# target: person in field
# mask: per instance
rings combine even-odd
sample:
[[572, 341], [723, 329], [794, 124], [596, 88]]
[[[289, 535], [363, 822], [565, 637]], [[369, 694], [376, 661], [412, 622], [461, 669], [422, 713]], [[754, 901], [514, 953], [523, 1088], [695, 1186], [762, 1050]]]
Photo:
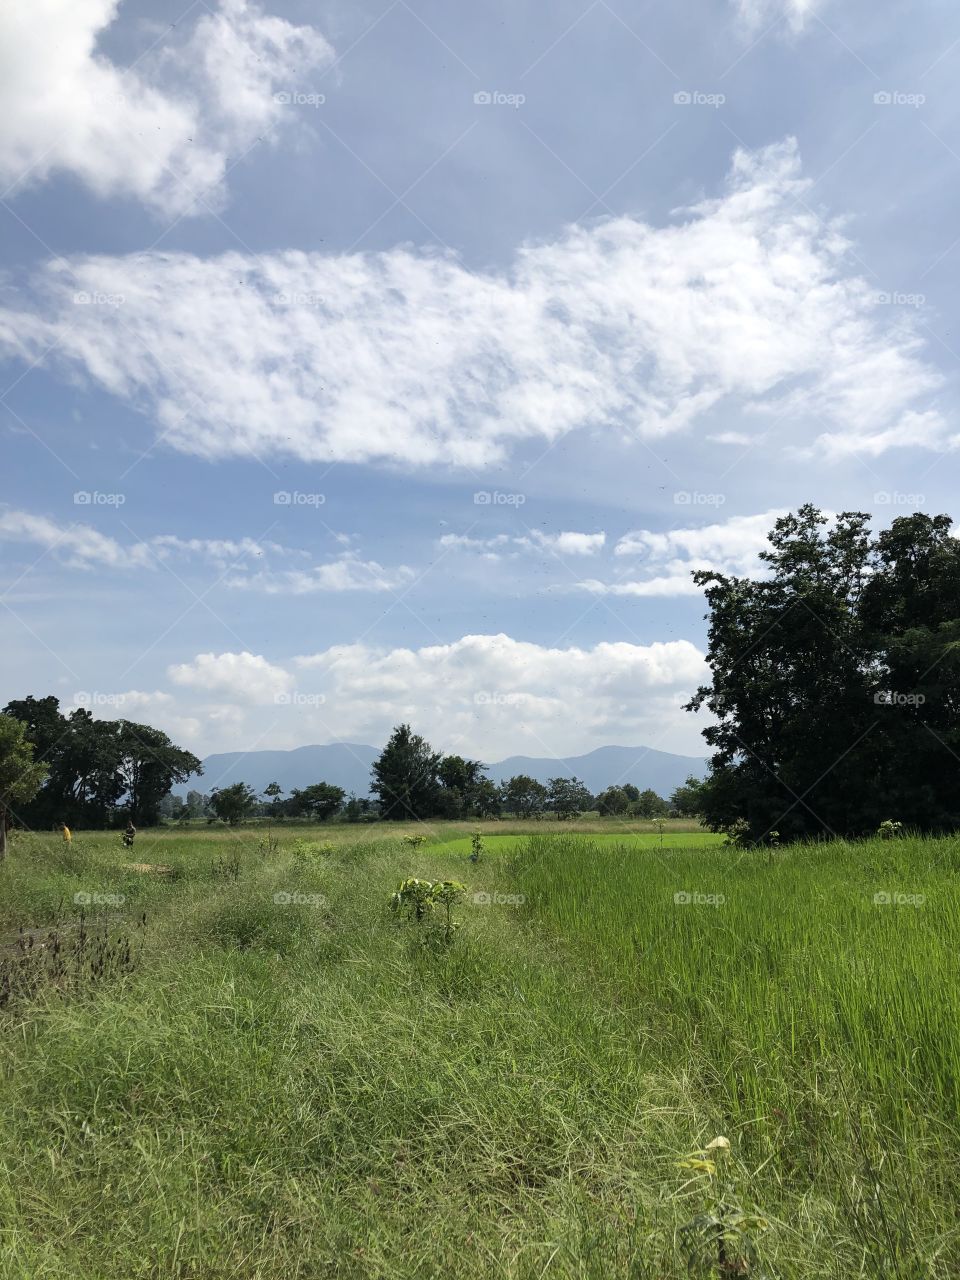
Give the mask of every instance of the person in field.
[[68, 845], [72, 843], [72, 834], [65, 822], [62, 825], [62, 835], [64, 843]]
[[123, 837], [124, 846], [128, 848], [132, 847], [136, 834], [136, 828], [129, 818]]

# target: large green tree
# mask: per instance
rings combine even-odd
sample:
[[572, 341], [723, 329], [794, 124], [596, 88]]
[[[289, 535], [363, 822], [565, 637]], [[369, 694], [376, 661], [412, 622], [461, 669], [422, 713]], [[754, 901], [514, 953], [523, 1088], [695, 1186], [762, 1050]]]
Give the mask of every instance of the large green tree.
[[34, 759], [34, 745], [27, 737], [27, 725], [7, 714], [0, 714], [0, 862], [6, 857], [7, 833], [16, 815], [16, 806], [31, 801], [46, 777], [47, 767], [43, 762]]
[[710, 607], [708, 658], [713, 678], [691, 700], [690, 709], [708, 708], [717, 720], [703, 732], [713, 749], [711, 774], [704, 789], [703, 812], [710, 826], [719, 829], [743, 818], [753, 839], [764, 839], [774, 828], [783, 837], [868, 833], [888, 817], [928, 830], [960, 826], [960, 543], [950, 535], [950, 518], [918, 514], [899, 518], [876, 537], [870, 535], [868, 514], [843, 512], [832, 524], [811, 504], [777, 521], [763, 556], [767, 572], [762, 581], [736, 578], [709, 571], [696, 572]]
[[32, 801], [17, 812], [24, 822], [39, 827], [58, 821], [102, 827], [124, 814], [143, 826], [158, 822], [160, 801], [174, 784], [203, 771], [196, 756], [177, 747], [162, 731], [126, 720], [114, 721], [95, 719], [86, 708], [78, 708], [65, 717], [55, 696], [38, 699], [31, 697], [10, 702], [3, 711], [26, 724], [26, 736], [35, 746], [36, 758], [48, 766], [47, 779]]
[[515, 775], [503, 784], [501, 788], [502, 802], [504, 809], [519, 818], [541, 817], [546, 805], [548, 796], [547, 787], [529, 775]]
[[371, 769], [371, 790], [378, 796], [382, 818], [389, 820], [404, 820], [429, 818], [438, 812], [440, 784], [438, 774], [442, 758], [422, 736], [414, 733], [408, 724], [401, 724], [394, 729], [385, 747]]

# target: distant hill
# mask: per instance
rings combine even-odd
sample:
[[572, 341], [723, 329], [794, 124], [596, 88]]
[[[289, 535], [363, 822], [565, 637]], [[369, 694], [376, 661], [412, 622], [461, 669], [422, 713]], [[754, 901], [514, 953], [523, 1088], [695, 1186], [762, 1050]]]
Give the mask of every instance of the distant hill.
[[[364, 797], [369, 791], [370, 767], [381, 749], [362, 744], [334, 743], [326, 745], [311, 745], [289, 750], [265, 750], [216, 754], [203, 759], [204, 775], [174, 789], [175, 793], [184, 796], [189, 788], [206, 792], [243, 780], [260, 793], [270, 782], [277, 781], [286, 793], [322, 780]], [[605, 746], [583, 755], [562, 759], [516, 756], [489, 765], [489, 776], [498, 783], [521, 772], [545, 783], [549, 777], [577, 775], [594, 794], [611, 784], [631, 782], [642, 790], [649, 787], [665, 797], [691, 774], [702, 776], [708, 771], [705, 758], [677, 755], [643, 747]]]

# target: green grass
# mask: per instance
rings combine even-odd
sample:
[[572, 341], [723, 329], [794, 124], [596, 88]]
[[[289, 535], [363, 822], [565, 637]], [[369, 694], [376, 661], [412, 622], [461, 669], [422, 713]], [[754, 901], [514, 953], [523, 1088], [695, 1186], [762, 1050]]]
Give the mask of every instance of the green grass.
[[[42, 985], [1, 1010], [0, 1276], [96, 1280], [355, 1277], [670, 1278], [688, 1275], [678, 1230], [707, 1206], [712, 1179], [677, 1163], [721, 1132], [732, 1141], [727, 1164], [742, 1204], [762, 1208], [771, 1224], [758, 1238], [766, 1274], [786, 1280], [954, 1276], [960, 1272], [957, 1106], [960, 1084], [959, 841], [919, 840], [797, 847], [766, 854], [731, 852], [698, 831], [634, 831], [484, 828], [488, 856], [469, 864], [469, 824], [435, 826], [419, 850], [401, 843], [415, 829], [291, 828], [270, 848], [261, 829], [142, 832], [131, 855], [114, 835], [77, 833], [72, 850], [51, 838], [18, 836], [0, 873], [0, 963], [11, 958], [19, 926], [43, 932], [58, 920], [69, 940], [75, 894], [123, 895], [124, 902], [86, 908], [95, 923], [144, 947], [135, 970]], [[452, 947], [426, 947], [384, 907], [405, 875], [464, 880], [470, 889], [525, 897], [523, 904], [464, 902]], [[874, 904], [879, 891], [923, 896], [922, 905]], [[675, 893], [723, 896], [721, 905], [674, 902]], [[133, 861], [170, 867], [162, 872], [123, 868]]]

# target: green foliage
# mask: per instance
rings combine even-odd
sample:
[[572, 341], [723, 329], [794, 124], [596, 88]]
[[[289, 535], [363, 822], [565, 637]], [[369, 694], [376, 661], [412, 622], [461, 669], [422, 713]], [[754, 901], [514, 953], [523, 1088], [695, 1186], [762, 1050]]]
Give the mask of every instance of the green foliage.
[[548, 803], [559, 821], [577, 819], [584, 810], [590, 810], [593, 802], [591, 794], [581, 781], [575, 777], [556, 777], [548, 780]]
[[8, 714], [0, 714], [0, 860], [5, 855], [8, 830], [19, 806], [28, 804], [36, 794], [42, 784], [47, 773], [47, 765], [34, 759], [34, 744], [27, 739], [27, 725]]
[[887, 819], [880, 823], [876, 833], [879, 838], [884, 839], [902, 838], [904, 832], [903, 824], [898, 821]]
[[373, 764], [371, 789], [379, 798], [381, 815], [385, 820], [392, 821], [430, 818], [437, 812], [439, 788], [438, 771], [442, 758], [440, 754], [434, 751], [422, 736], [413, 733], [409, 725], [403, 724], [394, 729], [382, 753]]
[[346, 793], [342, 788], [323, 782], [310, 785], [302, 790], [294, 789], [285, 806], [285, 812], [292, 817], [309, 817], [316, 821], [324, 821], [336, 815], [342, 808]]
[[691, 775], [686, 778], [685, 783], [674, 789], [670, 797], [670, 807], [677, 816], [684, 817], [699, 816], [703, 811], [705, 800], [705, 785], [703, 780]]
[[[440, 927], [440, 936], [445, 945], [449, 945], [458, 926], [452, 922], [452, 908], [465, 896], [466, 888], [462, 883], [454, 881], [432, 881], [415, 878], [408, 878], [402, 882], [390, 900], [391, 909], [401, 918], [419, 925], [433, 925], [439, 910], [443, 917]], [[439, 939], [435, 930], [427, 935], [428, 941], [434, 942]]]
[[242, 781], [227, 787], [213, 790], [210, 799], [210, 806], [217, 818], [231, 825], [237, 825], [254, 812], [257, 804], [257, 796], [255, 791]]
[[159, 822], [161, 802], [174, 784], [185, 781], [191, 774], [203, 772], [196, 756], [175, 746], [164, 732], [127, 720], [110, 721], [94, 719], [90, 712], [80, 707], [67, 716], [61, 714], [57, 697], [30, 698], [9, 702], [4, 712], [26, 723], [28, 739], [35, 744], [37, 756], [48, 765], [48, 776], [34, 799], [23, 808], [22, 819], [30, 825], [45, 826], [58, 821], [104, 826], [110, 822], [120, 804], [137, 825], [151, 825]]
[[826, 533], [827, 517], [810, 504], [777, 521], [762, 556], [771, 573], [762, 580], [739, 579], [701, 570], [693, 576], [704, 587], [710, 611], [708, 658], [713, 678], [690, 701], [690, 709], [708, 708], [717, 720], [703, 731], [714, 752], [701, 812], [717, 831], [742, 816], [756, 841], [774, 826], [788, 839], [835, 834], [860, 835], [874, 831], [892, 807], [912, 829], [947, 831], [960, 826], [960, 790], [956, 783], [956, 762], [960, 749], [960, 542], [950, 535], [950, 517], [918, 514], [896, 518], [889, 528], [872, 537], [866, 513], [843, 512]]
[[623, 788], [619, 786], [610, 786], [597, 797], [597, 809], [600, 816], [621, 816], [627, 814], [631, 805], [630, 799]]
[[527, 775], [512, 776], [501, 788], [502, 802], [503, 808], [520, 819], [533, 817], [540, 818], [545, 810], [548, 798], [547, 788], [540, 782]]

